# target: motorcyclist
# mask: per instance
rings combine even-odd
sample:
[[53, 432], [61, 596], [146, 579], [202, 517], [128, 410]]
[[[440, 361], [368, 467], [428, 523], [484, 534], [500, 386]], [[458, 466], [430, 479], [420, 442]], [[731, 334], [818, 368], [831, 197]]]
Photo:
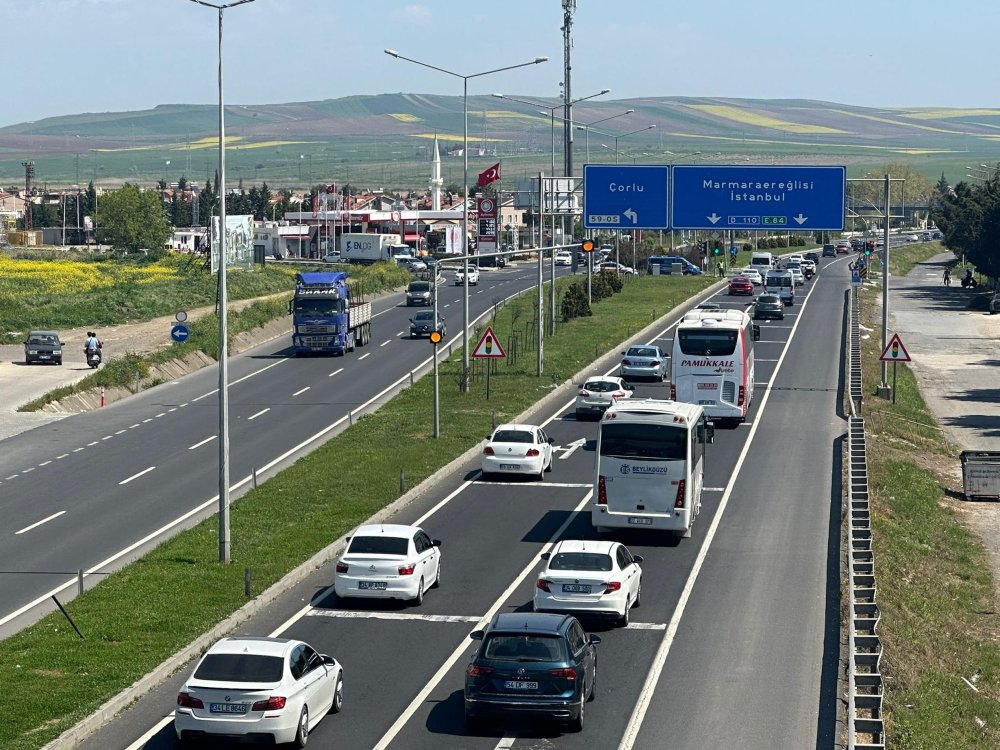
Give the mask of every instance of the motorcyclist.
[[966, 269], [965, 275], [962, 280], [962, 284], [963, 288], [975, 288], [977, 285], [977, 283], [973, 277], [972, 269]]
[[101, 351], [103, 347], [103, 343], [97, 336], [96, 332], [88, 332], [87, 335], [84, 346], [84, 352], [85, 356], [89, 361], [90, 353], [93, 352], [97, 352], [99, 359], [101, 356]]

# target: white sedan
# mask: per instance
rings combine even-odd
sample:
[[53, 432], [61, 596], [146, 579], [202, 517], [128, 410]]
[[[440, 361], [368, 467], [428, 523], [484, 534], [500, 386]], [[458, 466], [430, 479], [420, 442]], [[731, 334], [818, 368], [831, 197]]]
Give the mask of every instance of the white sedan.
[[[478, 285], [479, 281], [479, 270], [477, 266], [470, 264], [468, 268], [468, 284], [472, 286]], [[454, 283], [457, 286], [462, 286], [465, 282], [465, 276], [464, 269], [460, 269], [456, 271]]]
[[545, 471], [551, 471], [553, 455], [552, 441], [541, 428], [531, 424], [502, 424], [488, 437], [482, 456], [482, 474], [484, 479], [492, 475], [507, 473], [533, 476], [542, 482]]
[[336, 713], [342, 710], [344, 690], [342, 665], [332, 657], [321, 654], [303, 641], [258, 637], [233, 637], [219, 640], [203, 655], [194, 671], [178, 693], [174, 715], [174, 729], [180, 742], [218, 737], [270, 738], [275, 744], [292, 743], [301, 748], [306, 745], [310, 731], [330, 712]]
[[559, 542], [551, 552], [541, 556], [548, 563], [538, 576], [533, 601], [533, 611], [578, 612], [595, 615], [614, 616], [621, 626], [628, 626], [631, 608], [640, 605], [642, 571], [639, 565], [642, 556], [633, 556], [625, 546], [614, 541], [564, 540]]
[[756, 286], [762, 286], [764, 282], [763, 277], [758, 269], [750, 266], [738, 271], [738, 275], [741, 275], [747, 278]]
[[359, 527], [351, 537], [346, 550], [337, 563], [334, 586], [337, 597], [343, 599], [353, 597], [409, 600], [418, 605], [422, 603], [426, 589], [440, 586], [441, 553], [439, 549], [441, 542], [430, 538], [420, 527], [392, 524], [371, 524]]
[[631, 397], [633, 392], [621, 377], [601, 376], [596, 376], [588, 379], [580, 388], [575, 401], [575, 414], [578, 421], [588, 416], [595, 416], [599, 417], [618, 400]]
[[556, 266], [572, 266], [572, 253], [569, 251], [559, 251], [555, 253], [554, 262]]

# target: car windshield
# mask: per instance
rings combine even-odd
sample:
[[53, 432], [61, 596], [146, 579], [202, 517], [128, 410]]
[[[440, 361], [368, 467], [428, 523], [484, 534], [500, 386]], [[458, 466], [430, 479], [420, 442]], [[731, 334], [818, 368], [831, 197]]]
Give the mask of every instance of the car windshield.
[[47, 335], [41, 335], [37, 336], [31, 336], [28, 341], [29, 344], [36, 345], [53, 345], [57, 343], [57, 340], [55, 336]]
[[517, 443], [530, 444], [534, 443], [534, 438], [532, 432], [521, 430], [499, 430], [493, 435], [492, 442], [503, 443]]
[[560, 553], [552, 557], [548, 566], [550, 570], [565, 570], [598, 571], [606, 572], [612, 570], [612, 558], [607, 554], [584, 552], [570, 552], [566, 553]]
[[589, 391], [600, 392], [611, 392], [619, 389], [619, 385], [617, 383], [610, 381], [592, 381], [585, 384], [584, 388]]
[[685, 460], [687, 453], [687, 430], [680, 426], [618, 422], [606, 422], [602, 424], [600, 436], [600, 455], [618, 458], [639, 458], [647, 460]]
[[409, 287], [410, 292], [426, 292], [430, 290], [430, 286], [429, 282], [412, 282]]
[[658, 357], [659, 355], [658, 351], [652, 347], [631, 347], [626, 351], [626, 356], [635, 357]]
[[380, 536], [354, 536], [347, 551], [350, 554], [379, 554], [401, 556], [406, 556], [408, 549], [408, 539], [400, 537]]
[[562, 638], [555, 636], [547, 636], [535, 634], [508, 634], [498, 633], [487, 636], [482, 648], [482, 656], [487, 659], [498, 661], [533, 662], [552, 662], [565, 660]]
[[198, 680], [237, 683], [275, 683], [281, 681], [283, 670], [283, 661], [281, 657], [274, 656], [240, 653], [207, 654], [195, 671], [194, 679]]
[[681, 330], [677, 332], [681, 352], [686, 355], [699, 356], [730, 355], [734, 353], [738, 336], [737, 330], [715, 330], [699, 328], [690, 330]]
[[414, 316], [414, 322], [433, 322], [433, 312], [422, 312], [418, 313]]

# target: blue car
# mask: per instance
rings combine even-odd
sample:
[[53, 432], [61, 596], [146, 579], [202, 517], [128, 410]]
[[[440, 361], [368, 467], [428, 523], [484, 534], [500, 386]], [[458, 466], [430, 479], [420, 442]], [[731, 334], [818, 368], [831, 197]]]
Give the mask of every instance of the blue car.
[[647, 273], [651, 274], [655, 273], [654, 266], [658, 266], [660, 275], [671, 274], [674, 264], [681, 264], [683, 275], [694, 275], [701, 274], [702, 270], [697, 266], [681, 256], [653, 256], [647, 259]]
[[485, 630], [473, 631], [469, 637], [482, 642], [466, 671], [464, 698], [466, 728], [476, 732], [485, 719], [508, 715], [545, 717], [569, 724], [573, 731], [582, 731], [584, 723], [585, 704], [596, 696], [597, 666], [596, 645], [602, 641], [598, 635], [587, 635], [577, 618], [568, 615], [526, 612], [496, 614]]

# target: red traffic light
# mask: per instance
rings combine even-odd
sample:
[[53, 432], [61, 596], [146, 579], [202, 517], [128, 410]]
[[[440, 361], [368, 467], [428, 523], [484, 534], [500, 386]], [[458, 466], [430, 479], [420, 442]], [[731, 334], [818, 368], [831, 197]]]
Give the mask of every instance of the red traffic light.
[[594, 251], [595, 247], [593, 240], [584, 240], [581, 244], [581, 248], [583, 252], [589, 253]]

